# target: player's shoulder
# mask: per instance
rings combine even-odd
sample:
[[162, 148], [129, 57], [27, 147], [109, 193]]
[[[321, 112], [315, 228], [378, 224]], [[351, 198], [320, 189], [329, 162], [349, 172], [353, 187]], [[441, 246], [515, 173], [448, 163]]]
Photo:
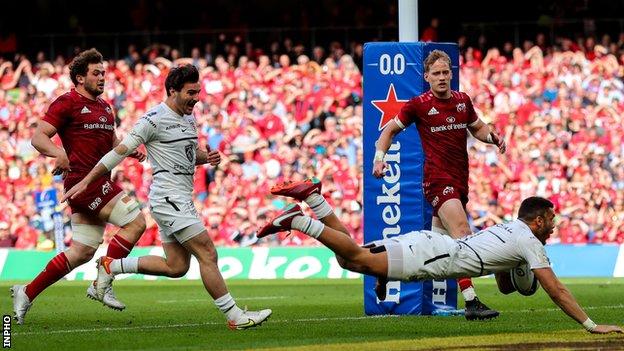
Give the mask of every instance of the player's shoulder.
[[154, 106], [145, 112], [142, 117], [143, 118], [149, 119], [155, 121], [159, 121], [164, 117], [167, 115], [167, 111], [163, 108], [162, 104], [157, 104], [159, 105]]
[[65, 115], [71, 114], [77, 109], [73, 108], [78, 105], [75, 95], [72, 90], [61, 95], [55, 98], [50, 104], [48, 108], [48, 113], [55, 115]]
[[528, 242], [539, 241], [532, 232], [528, 225], [519, 219], [506, 223], [498, 225], [503, 227], [507, 230], [511, 232], [519, 242], [527, 243]]
[[451, 90], [452, 97], [460, 101], [461, 102], [467, 102], [471, 101], [471, 99], [469, 95], [466, 92], [460, 91]]
[[55, 98], [52, 104], [71, 104], [75, 102], [76, 100], [76, 95], [73, 90], [64, 93]]
[[163, 123], [163, 119], [166, 115], [166, 110], [165, 112], [160, 104], [153, 107], [148, 110], [141, 116], [140, 120], [145, 121], [155, 128], [159, 125]]
[[409, 101], [415, 104], [423, 104], [432, 101], [434, 96], [432, 92], [430, 91], [428, 91], [420, 95], [414, 97]]

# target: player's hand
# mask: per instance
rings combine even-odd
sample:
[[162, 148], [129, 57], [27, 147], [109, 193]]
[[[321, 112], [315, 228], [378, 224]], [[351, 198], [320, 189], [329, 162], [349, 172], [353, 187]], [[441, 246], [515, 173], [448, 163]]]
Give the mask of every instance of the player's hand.
[[128, 156], [136, 159], [140, 162], [142, 162], [146, 159], [146, 155], [144, 153], [137, 150], [135, 150], [135, 151], [128, 155]]
[[62, 179], [66, 177], [69, 171], [71, 171], [69, 164], [69, 160], [65, 152], [62, 153], [62, 154], [56, 157], [54, 167], [52, 171], [53, 176], [54, 175], [62, 175]]
[[624, 333], [624, 331], [620, 327], [612, 325], [598, 325], [589, 333], [598, 334], [619, 333]]
[[373, 175], [377, 178], [381, 178], [386, 175], [385, 174], [388, 167], [387, 163], [384, 161], [376, 161], [374, 162]]
[[64, 194], [61, 200], [61, 202], [65, 202], [69, 199], [73, 199], [82, 193], [87, 189], [88, 185], [84, 180], [82, 181], [81, 181], [75, 185]]
[[489, 134], [491, 135], [492, 143], [498, 146], [500, 153], [503, 154], [506, 152], [506, 144], [504, 139], [499, 136], [496, 132], [493, 131]]
[[219, 165], [221, 161], [221, 156], [218, 150], [211, 150], [210, 146], [208, 145], [206, 146], [207, 156], [207, 161], [210, 165], [215, 166]]

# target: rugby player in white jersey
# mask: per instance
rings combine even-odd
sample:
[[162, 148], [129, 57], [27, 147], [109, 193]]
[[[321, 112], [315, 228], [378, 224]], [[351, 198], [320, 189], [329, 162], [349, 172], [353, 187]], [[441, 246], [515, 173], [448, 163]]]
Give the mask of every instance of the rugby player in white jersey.
[[230, 294], [217, 265], [217, 252], [194, 206], [192, 197], [195, 166], [208, 163], [216, 167], [221, 161], [219, 151], [198, 149], [198, 135], [192, 111], [199, 98], [200, 88], [198, 71], [193, 65], [187, 65], [172, 69], [167, 76], [165, 84], [168, 97], [165, 101], [148, 111], [137, 123], [120, 144], [104, 156], [83, 180], [67, 191], [62, 200], [72, 199], [84, 191], [90, 183], [107, 173], [142, 144], [146, 146], [148, 159], [153, 169], [153, 181], [150, 188], [149, 201], [151, 213], [158, 224], [166, 258], [154, 256], [131, 257], [120, 259], [101, 257], [98, 261], [97, 291], [100, 295], [111, 285], [115, 274], [126, 273], [138, 273], [171, 277], [181, 277], [189, 270], [191, 253], [199, 262], [201, 278], [206, 289], [225, 316], [231, 329], [244, 329], [260, 325], [271, 315], [272, 310], [246, 311], [239, 308]]
[[352, 271], [392, 280], [410, 281], [464, 277], [475, 277], [496, 273], [500, 291], [510, 286], [501, 279], [505, 275], [509, 279], [508, 271], [523, 264], [527, 264], [551, 299], [569, 316], [582, 325], [591, 333], [624, 332], [617, 326], [595, 324], [586, 314], [569, 291], [558, 279], [551, 268], [544, 245], [554, 228], [554, 206], [549, 200], [539, 197], [531, 197], [524, 200], [520, 207], [517, 220], [489, 227], [475, 234], [458, 239], [427, 230], [415, 231], [388, 239], [378, 240], [361, 247], [355, 243], [321, 194], [321, 183], [314, 178], [298, 182], [288, 182], [272, 187], [271, 193], [290, 197], [300, 201], [305, 201], [315, 213], [317, 220], [303, 214], [299, 205], [292, 204], [258, 231], [258, 238], [282, 231], [298, 230], [318, 240], [335, 253], [341, 266]]

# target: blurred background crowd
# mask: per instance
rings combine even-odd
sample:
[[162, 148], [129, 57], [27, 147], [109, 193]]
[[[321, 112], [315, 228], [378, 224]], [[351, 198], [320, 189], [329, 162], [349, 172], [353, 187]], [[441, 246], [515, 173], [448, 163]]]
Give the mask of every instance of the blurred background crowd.
[[[362, 239], [362, 162], [362, 137], [362, 40], [301, 40], [287, 37], [257, 45], [244, 35], [222, 32], [206, 43], [182, 46], [155, 42], [127, 44], [123, 51], [107, 50], [105, 99], [115, 108], [118, 135], [123, 136], [146, 110], [164, 100], [164, 79], [171, 67], [186, 62], [197, 66], [201, 73], [202, 96], [194, 111], [202, 144], [221, 151], [224, 162], [217, 168], [197, 167], [195, 182], [195, 203], [216, 245], [227, 246], [269, 245], [317, 245], [316, 241], [298, 233], [278, 235], [258, 243], [253, 233], [286, 204], [284, 199], [267, 195], [271, 186], [278, 182], [315, 176], [323, 180], [323, 192], [359, 243]], [[529, 40], [490, 41], [486, 35], [459, 35], [449, 40], [459, 42], [461, 53], [460, 85], [472, 98], [481, 118], [495, 127], [507, 139], [508, 153], [501, 155], [492, 147], [469, 138], [470, 174], [470, 201], [467, 208], [474, 230], [513, 218], [522, 198], [535, 194], [551, 198], [558, 208], [558, 227], [550, 240], [554, 243], [624, 243], [624, 82], [624, 27], [614, 35], [569, 36], [538, 33]], [[0, 209], [0, 247], [53, 249], [54, 219], [64, 222], [66, 243], [71, 237], [67, 208], [57, 202], [63, 191], [61, 178], [50, 175], [53, 161], [39, 155], [29, 143], [35, 124], [56, 97], [72, 88], [67, 67], [78, 47], [67, 50], [19, 50], [20, 45], [12, 45], [20, 36], [0, 35]], [[151, 178], [150, 163], [128, 159], [112, 173], [125, 190], [145, 204]], [[444, 40], [445, 31], [438, 18], [433, 18], [421, 32], [423, 40]], [[137, 245], [159, 245], [158, 228], [144, 207], [148, 229]], [[105, 234], [108, 240], [114, 233], [112, 226]]]

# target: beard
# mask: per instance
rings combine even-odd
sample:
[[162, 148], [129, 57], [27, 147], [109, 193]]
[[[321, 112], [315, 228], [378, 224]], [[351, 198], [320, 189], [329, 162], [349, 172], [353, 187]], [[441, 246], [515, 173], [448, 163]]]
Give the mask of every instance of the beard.
[[98, 87], [97, 83], [96, 83], [92, 85], [90, 84], [85, 84], [84, 86], [86, 91], [95, 97], [99, 96], [100, 95], [103, 93], [103, 88], [101, 91]]

